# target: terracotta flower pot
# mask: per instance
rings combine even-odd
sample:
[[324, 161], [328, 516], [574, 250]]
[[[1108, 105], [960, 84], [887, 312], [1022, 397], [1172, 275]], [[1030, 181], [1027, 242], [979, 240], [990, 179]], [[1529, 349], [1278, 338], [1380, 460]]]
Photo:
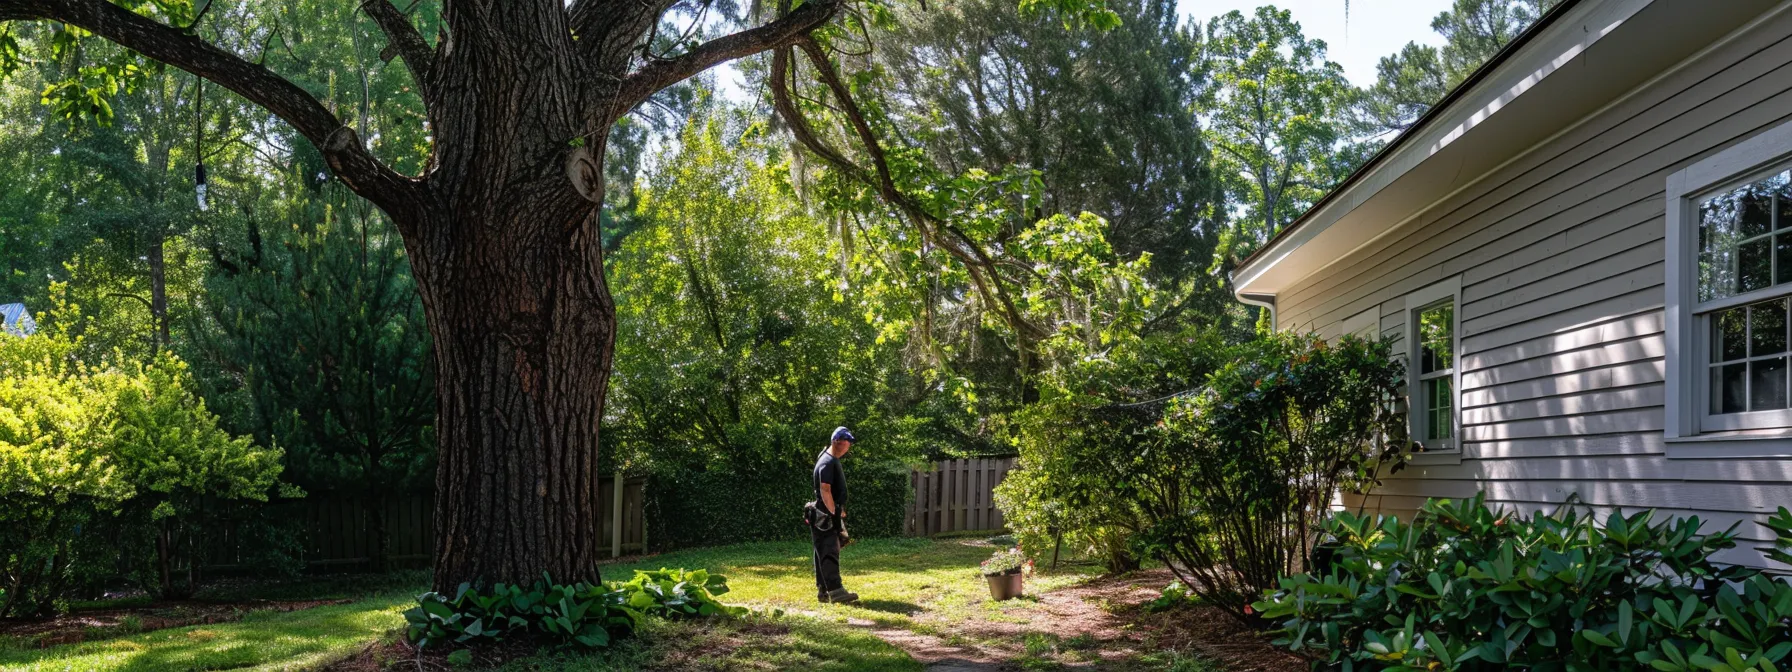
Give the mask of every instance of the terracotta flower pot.
[[1013, 599], [1024, 594], [1023, 575], [1018, 572], [1012, 573], [986, 576], [992, 599], [998, 601]]

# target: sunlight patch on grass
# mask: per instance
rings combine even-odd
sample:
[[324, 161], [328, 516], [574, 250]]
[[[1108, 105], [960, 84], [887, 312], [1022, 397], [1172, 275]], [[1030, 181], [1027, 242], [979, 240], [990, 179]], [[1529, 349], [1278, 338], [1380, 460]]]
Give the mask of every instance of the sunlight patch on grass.
[[239, 622], [168, 629], [102, 641], [33, 650], [0, 650], [0, 669], [9, 672], [43, 672], [71, 670], [124, 670], [134, 672], [204, 669], [281, 670], [309, 669], [345, 657], [386, 631], [402, 623], [400, 613], [408, 599], [402, 596], [387, 596], [350, 604], [325, 606], [294, 612], [252, 612]]

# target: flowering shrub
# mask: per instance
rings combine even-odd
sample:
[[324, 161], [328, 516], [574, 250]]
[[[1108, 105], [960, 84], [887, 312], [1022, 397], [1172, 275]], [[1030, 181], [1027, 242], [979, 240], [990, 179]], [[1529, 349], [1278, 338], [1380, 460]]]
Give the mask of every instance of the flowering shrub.
[[993, 576], [1020, 573], [1030, 574], [1032, 569], [1032, 561], [1026, 557], [1017, 546], [1008, 549], [996, 551], [991, 557], [981, 563], [981, 571], [984, 576]]

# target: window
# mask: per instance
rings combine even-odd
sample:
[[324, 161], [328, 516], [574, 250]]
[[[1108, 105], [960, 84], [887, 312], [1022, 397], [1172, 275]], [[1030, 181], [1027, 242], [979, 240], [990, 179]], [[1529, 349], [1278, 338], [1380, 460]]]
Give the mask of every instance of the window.
[[[1755, 439], [1792, 436], [1792, 324], [1792, 124], [1784, 124], [1705, 159], [1669, 177], [1667, 193], [1668, 250], [1666, 331], [1668, 407], [1665, 434], [1670, 441], [1692, 439]], [[1708, 452], [1687, 456], [1718, 456]]]
[[1697, 426], [1704, 431], [1792, 427], [1792, 413], [1788, 413], [1788, 294], [1792, 292], [1792, 173], [1781, 171], [1727, 189], [1689, 199], [1698, 229], [1697, 292], [1691, 318], [1705, 337], [1696, 341], [1695, 355], [1706, 365], [1701, 387], [1695, 388], [1704, 412]]
[[1407, 300], [1405, 337], [1408, 343], [1408, 418], [1411, 437], [1430, 451], [1452, 451], [1458, 449], [1460, 381], [1456, 359], [1460, 346], [1457, 304], [1460, 300], [1460, 280], [1453, 279], [1408, 295]]

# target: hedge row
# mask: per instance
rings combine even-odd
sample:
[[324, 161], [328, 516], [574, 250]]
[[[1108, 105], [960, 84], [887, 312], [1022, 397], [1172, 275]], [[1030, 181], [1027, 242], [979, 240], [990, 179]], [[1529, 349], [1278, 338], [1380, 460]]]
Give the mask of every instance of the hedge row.
[[[692, 470], [653, 474], [648, 483], [646, 509], [649, 543], [654, 550], [720, 545], [752, 541], [807, 539], [808, 532], [801, 522], [801, 506], [814, 498], [810, 469], [806, 464], [746, 471], [726, 469]], [[909, 467], [900, 463], [861, 462], [847, 459], [848, 500], [849, 529], [856, 538], [901, 536], [910, 495]]]

